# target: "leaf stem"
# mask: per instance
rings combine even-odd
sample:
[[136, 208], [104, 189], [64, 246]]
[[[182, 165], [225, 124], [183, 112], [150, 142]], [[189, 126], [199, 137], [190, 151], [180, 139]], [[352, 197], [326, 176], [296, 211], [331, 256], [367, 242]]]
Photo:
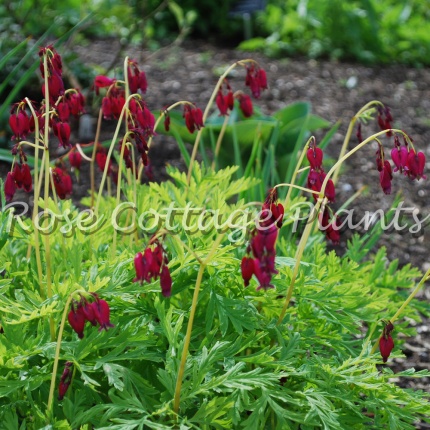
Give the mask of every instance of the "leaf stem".
[[180, 365], [178, 372], [174, 398], [174, 405], [173, 410], [177, 415], [179, 411], [181, 388], [182, 384], [191, 337], [193, 325], [202, 279], [206, 266], [208, 265], [222, 240], [224, 234], [219, 234], [204, 261], [200, 263], [200, 266], [196, 281], [188, 323], [182, 353]]

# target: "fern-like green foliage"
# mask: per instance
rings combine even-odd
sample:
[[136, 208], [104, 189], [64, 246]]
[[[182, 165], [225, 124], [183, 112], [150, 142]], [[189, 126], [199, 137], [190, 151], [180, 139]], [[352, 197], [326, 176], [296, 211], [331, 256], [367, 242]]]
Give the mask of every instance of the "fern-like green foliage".
[[[383, 326], [381, 321], [393, 315], [416, 282], [420, 272], [408, 266], [399, 269], [396, 262], [388, 262], [383, 247], [364, 262], [356, 256], [365, 239], [354, 237], [344, 258], [327, 252], [318, 232], [312, 237], [301, 264], [292, 302], [282, 324], [276, 325], [291, 278], [294, 262], [295, 242], [279, 239], [273, 290], [256, 291], [256, 280], [244, 289], [239, 263], [246, 249], [246, 239], [223, 231], [224, 238], [204, 272], [183, 381], [179, 415], [173, 413], [173, 398], [199, 263], [196, 258], [204, 259], [219, 233], [216, 228], [206, 231], [188, 230], [179, 213], [164, 240], [173, 281], [172, 296], [168, 299], [161, 297], [159, 281], [144, 283], [134, 282], [133, 256], [146, 247], [153, 231], [144, 231], [138, 226], [129, 234], [120, 234], [117, 253], [113, 255], [109, 248], [114, 228], [111, 222], [115, 209], [114, 199], [104, 198], [100, 206], [106, 220], [90, 234], [75, 228], [65, 235], [60, 222], [52, 234], [53, 297], [50, 301], [40, 297], [35, 258], [25, 258], [32, 237], [23, 233], [10, 238], [1, 249], [0, 315], [3, 332], [0, 336], [0, 424], [9, 430], [49, 428], [62, 429], [251, 429], [413, 429], [420, 420], [430, 422], [428, 393], [400, 388], [392, 379], [428, 377], [430, 372], [410, 370], [395, 374], [390, 368], [392, 358], [402, 359], [402, 339], [415, 333], [407, 322], [420, 319], [418, 304], [411, 303], [394, 326], [395, 347], [387, 367], [383, 367], [379, 354], [369, 354]], [[168, 169], [173, 181], [140, 186], [133, 201], [133, 189], [125, 189], [130, 208], [116, 215], [119, 226], [128, 226], [142, 214], [151, 210], [162, 215], [171, 203], [177, 208], [191, 207], [215, 211], [223, 221], [247, 203], [236, 197], [259, 182], [254, 178], [235, 179], [235, 167], [230, 167], [217, 172], [198, 166], [188, 191], [184, 174], [173, 168]], [[46, 406], [56, 344], [49, 338], [49, 318], [53, 318], [57, 328], [68, 296], [79, 288], [96, 293], [110, 304], [113, 328], [106, 332], [87, 325], [82, 341], [66, 323], [60, 356], [60, 369], [67, 360], [74, 363], [74, 378], [65, 399], [54, 402], [53, 416], [47, 415]], [[70, 209], [70, 219], [76, 219], [80, 213], [69, 204], [65, 204], [56, 211]], [[189, 223], [196, 222], [197, 215], [191, 215]], [[160, 227], [167, 228], [163, 217]]]

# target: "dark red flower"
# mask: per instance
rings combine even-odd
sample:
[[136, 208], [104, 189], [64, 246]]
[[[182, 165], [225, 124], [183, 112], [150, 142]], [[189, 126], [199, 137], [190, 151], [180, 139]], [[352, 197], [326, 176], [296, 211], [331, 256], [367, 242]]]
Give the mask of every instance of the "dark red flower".
[[5, 197], [6, 197], [6, 201], [9, 202], [12, 200], [17, 188], [15, 181], [11, 172], [8, 172], [4, 187]]
[[162, 267], [160, 275], [160, 283], [162, 294], [165, 297], [170, 297], [171, 295], [172, 281], [170, 273], [168, 266], [165, 263]]
[[30, 120], [25, 111], [23, 107], [18, 107], [19, 110], [13, 109], [9, 118], [9, 124], [13, 133], [12, 140], [15, 139], [20, 140], [25, 139], [26, 135], [30, 132]]
[[76, 117], [84, 113], [84, 109], [85, 101], [84, 97], [80, 91], [79, 90], [75, 90], [76, 92], [67, 93], [66, 98], [66, 100], [69, 106], [70, 112], [70, 113]]
[[386, 194], [390, 194], [391, 192], [391, 182], [393, 177], [392, 175], [392, 171], [391, 166], [388, 160], [385, 160], [383, 166], [382, 170], [380, 172], [380, 183], [384, 193]]
[[407, 173], [410, 179], [416, 179], [418, 180], [422, 178], [426, 180], [426, 176], [423, 174], [426, 160], [424, 153], [420, 152], [416, 153], [415, 151], [411, 149], [408, 154], [407, 161]]
[[[48, 84], [49, 98], [51, 103], [55, 103], [60, 96], [64, 94], [65, 90], [63, 81], [61, 75], [54, 71], [48, 76]], [[42, 84], [42, 92], [44, 97], [46, 97], [45, 90], [45, 84]]]
[[70, 176], [62, 168], [57, 167], [52, 170], [53, 181], [56, 193], [59, 198], [63, 200], [72, 193], [72, 181]]
[[255, 98], [259, 98], [261, 94], [261, 90], [267, 89], [267, 81], [266, 72], [258, 66], [253, 63], [247, 67], [247, 72], [245, 82], [246, 86], [250, 87], [252, 94]]
[[103, 97], [102, 102], [102, 111], [104, 119], [112, 119], [113, 116], [112, 109], [111, 99], [108, 97]]
[[142, 106], [142, 108], [137, 110], [136, 118], [140, 126], [144, 129], [148, 136], [154, 135], [153, 134], [154, 130], [155, 120], [154, 116], [150, 110], [145, 106]]
[[389, 107], [387, 106], [381, 107], [383, 106], [378, 106], [377, 122], [381, 130], [388, 130], [386, 134], [388, 138], [389, 137], [393, 134], [392, 133], [390, 129], [392, 128], [391, 124], [393, 120]]
[[71, 167], [76, 168], [74, 169], [80, 170], [81, 165], [82, 161], [82, 155], [76, 150], [72, 150], [69, 154], [68, 156]]
[[12, 172], [12, 176], [14, 180], [16, 185], [18, 189], [24, 188], [25, 192], [30, 192], [32, 189], [32, 178], [30, 169], [28, 164], [24, 163], [20, 165], [16, 163]]
[[257, 291], [261, 289], [267, 290], [268, 289], [272, 289], [275, 287], [270, 283], [271, 281], [272, 275], [278, 273], [274, 268], [275, 254], [274, 252], [271, 254], [262, 256], [262, 257], [254, 259], [254, 273], [260, 285], [257, 287]]
[[194, 107], [193, 108], [189, 105], [188, 104], [184, 106], [183, 118], [184, 116], [185, 120], [186, 126], [191, 134], [192, 133], [197, 129], [198, 130], [204, 126], [203, 121], [203, 115], [202, 111], [198, 108]]
[[65, 367], [61, 376], [59, 386], [58, 396], [58, 400], [61, 401], [64, 397], [72, 381], [73, 375], [72, 366], [73, 368], [73, 363], [69, 361], [65, 363]]
[[249, 281], [251, 280], [252, 276], [254, 273], [254, 259], [250, 257], [243, 257], [241, 263], [241, 267], [242, 279], [243, 277], [245, 287], [249, 286]]
[[63, 102], [59, 102], [56, 108], [57, 113], [59, 118], [62, 122], [66, 122], [69, 120], [70, 114], [70, 110], [69, 105], [67, 102], [61, 101]]
[[120, 116], [123, 108], [125, 104], [125, 99], [123, 93], [119, 93], [114, 96], [110, 96], [110, 103], [111, 113], [114, 119], [119, 119]]
[[233, 110], [234, 106], [234, 95], [231, 89], [229, 89], [227, 94], [228, 95], [224, 96], [225, 100], [227, 106], [230, 111]]
[[140, 71], [137, 65], [137, 62], [133, 60], [129, 60], [127, 68], [127, 72], [129, 87], [132, 94], [136, 93], [140, 90], [143, 93], [145, 93], [147, 89], [147, 81], [145, 73], [142, 71]]
[[93, 309], [94, 313], [94, 317], [100, 326], [99, 331], [103, 330], [107, 330], [111, 327], [114, 327], [114, 325], [110, 323], [110, 309], [108, 304], [105, 300], [97, 298], [91, 305]]
[[396, 147], [391, 150], [391, 157], [395, 165], [394, 172], [400, 171], [400, 173], [407, 170], [408, 150], [409, 149], [405, 146], [400, 146], [402, 147]]
[[330, 178], [327, 182], [325, 190], [325, 196], [327, 199], [329, 203], [333, 203], [335, 200], [335, 187], [333, 182]]
[[306, 155], [308, 160], [310, 164], [311, 169], [320, 169], [322, 166], [323, 155], [323, 151], [319, 148], [314, 145], [308, 149]]
[[114, 79], [109, 78], [106, 76], [102, 75], [98, 75], [97, 77], [96, 75], [94, 82], [94, 87], [97, 95], [98, 93], [99, 95], [99, 89], [102, 88], [108, 87], [114, 84], [117, 81]]
[[82, 298], [80, 304], [81, 308], [86, 320], [90, 322], [92, 326], [96, 326], [97, 325], [97, 321], [95, 315], [94, 309], [91, 303], [90, 303], [84, 298]]
[[23, 163], [21, 167], [21, 180], [22, 186], [26, 192], [31, 192], [32, 190], [32, 178], [30, 168], [28, 164], [24, 163]]
[[260, 68], [258, 71], [257, 76], [259, 83], [259, 87], [264, 90], [268, 88], [267, 81], [267, 77], [266, 73], [264, 69]]
[[393, 331], [394, 327], [392, 323], [388, 321], [388, 324], [384, 327], [383, 332], [381, 336], [379, 341], [379, 345], [380, 353], [383, 359], [383, 362], [386, 363], [394, 347], [394, 342], [392, 338], [391, 333]]
[[72, 304], [72, 307], [68, 315], [68, 320], [73, 330], [77, 333], [79, 338], [82, 339], [84, 336], [84, 330], [86, 319], [81, 306], [80, 305], [75, 303], [76, 304]]
[[70, 142], [69, 141], [71, 132], [70, 127], [70, 125], [66, 122], [54, 122], [53, 125], [53, 129], [54, 135], [58, 138], [60, 146], [64, 147], [62, 148], [67, 148], [71, 146]]
[[253, 107], [251, 99], [247, 94], [239, 94], [238, 97], [239, 102], [239, 106], [243, 114], [246, 118], [251, 117], [253, 113]]
[[226, 115], [228, 111], [228, 107], [226, 98], [224, 96], [221, 87], [218, 92], [215, 100], [218, 108], [220, 112], [220, 116], [224, 116]]
[[[47, 65], [48, 73], [56, 73], [62, 76], [62, 61], [61, 57], [52, 45], [47, 45], [49, 46], [40, 48], [39, 53], [39, 57], [47, 56]], [[44, 64], [42, 57], [39, 65], [42, 76], [44, 78]]]
[[[96, 153], [96, 162], [101, 172], [105, 172], [104, 171], [107, 161], [107, 155], [104, 149], [98, 149]], [[108, 169], [107, 174], [111, 174], [112, 172], [112, 162], [113, 161], [109, 160], [109, 165]]]
[[333, 244], [338, 244], [340, 241], [340, 233], [338, 224], [339, 220], [337, 216], [334, 216], [334, 219], [330, 221], [330, 215], [329, 208], [325, 207], [323, 212], [319, 214], [319, 229], [325, 232], [326, 238], [332, 241]]
[[143, 254], [141, 252], [137, 253], [134, 259], [134, 263], [136, 274], [134, 282], [141, 281], [150, 282], [159, 278], [160, 276], [160, 285], [163, 296], [170, 297], [171, 293], [172, 279], [167, 265], [168, 261], [166, 253], [160, 242], [157, 239], [154, 243], [146, 248]]
[[170, 129], [170, 122], [171, 122], [169, 113], [167, 112], [169, 111], [165, 111], [164, 118], [164, 127], [166, 132], [168, 132]]

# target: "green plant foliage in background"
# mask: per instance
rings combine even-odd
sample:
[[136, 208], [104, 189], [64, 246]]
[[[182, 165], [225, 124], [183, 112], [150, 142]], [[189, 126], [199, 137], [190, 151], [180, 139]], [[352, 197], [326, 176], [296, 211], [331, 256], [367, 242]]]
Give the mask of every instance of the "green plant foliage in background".
[[270, 55], [276, 56], [289, 55], [306, 55], [312, 57], [324, 57], [354, 60], [367, 63], [404, 63], [412, 65], [430, 65], [430, 8], [427, 0], [404, 1], [386, 0], [364, 0], [347, 2], [340, 0], [293, 0], [289, 1], [269, 0], [265, 11], [259, 14], [256, 27], [260, 32], [261, 37], [252, 39], [241, 44], [242, 49], [259, 49]]

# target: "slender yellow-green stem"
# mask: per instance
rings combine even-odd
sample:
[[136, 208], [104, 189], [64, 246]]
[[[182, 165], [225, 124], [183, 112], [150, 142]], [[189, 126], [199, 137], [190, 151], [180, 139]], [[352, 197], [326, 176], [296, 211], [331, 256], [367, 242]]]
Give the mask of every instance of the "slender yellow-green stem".
[[[40, 190], [38, 173], [39, 155], [39, 142], [40, 138], [39, 133], [39, 121], [31, 101], [26, 97], [25, 100], [30, 109], [35, 125], [35, 156], [34, 179], [33, 189], [34, 195], [33, 200], [34, 208], [33, 206], [32, 221], [34, 227], [35, 225], [35, 221], [38, 211], [38, 205]], [[41, 280], [43, 279], [42, 260], [41, 262], [40, 245], [39, 232], [37, 228], [34, 229], [35, 249], [35, 254], [38, 277], [40, 283], [39, 288], [40, 294], [43, 301], [46, 297], [45, 292]], [[30, 258], [31, 252], [31, 244], [29, 244], [27, 252], [27, 258]]]
[[[44, 159], [45, 163], [44, 182], [44, 194], [45, 216], [48, 217], [49, 187], [50, 187], [50, 169], [49, 164], [50, 160], [49, 153], [49, 116], [50, 104], [49, 95], [47, 53], [45, 53], [43, 59], [44, 64], [45, 90], [45, 118], [44, 139], [45, 155]], [[52, 299], [51, 267], [50, 248], [50, 235], [45, 233], [45, 253], [46, 275], [47, 298]], [[53, 317], [50, 317], [49, 324], [50, 322], [50, 328], [51, 340], [55, 341], [55, 329]]]
[[308, 188], [299, 186], [298, 185], [294, 185], [294, 183], [280, 183], [282, 184], [278, 184], [272, 188], [274, 188], [274, 189], [285, 186], [288, 187], [289, 187], [289, 189], [295, 188], [296, 189], [314, 194], [319, 194], [319, 192], [317, 191], [312, 190]]
[[59, 205], [57, 194], [55, 188], [53, 176], [52, 171], [50, 171], [50, 176], [49, 174], [50, 180], [50, 181], [52, 192], [53, 197], [55, 205], [58, 209]]
[[58, 369], [58, 365], [60, 353], [62, 339], [66, 318], [69, 311], [70, 305], [74, 295], [81, 293], [85, 293], [85, 290], [78, 290], [70, 294], [65, 304], [61, 321], [58, 334], [55, 353], [54, 360], [53, 370], [52, 372], [51, 381], [48, 400], [47, 407], [48, 416], [52, 414], [52, 409], [54, 396], [54, 392], [56, 383], [56, 377]]
[[[124, 156], [125, 146], [127, 145], [126, 138], [125, 136], [124, 138], [121, 147], [119, 162], [118, 178], [117, 185], [116, 202], [116, 206], [117, 208], [120, 202], [121, 189], [122, 171], [122, 164]], [[115, 227], [113, 232], [112, 249], [112, 255], [113, 257], [116, 253], [117, 237], [117, 230]]]
[[301, 237], [295, 256], [295, 260], [296, 260], [291, 279], [284, 304], [277, 322], [277, 325], [281, 324], [284, 318], [291, 299], [295, 283], [299, 270], [300, 264], [307, 241], [312, 230], [313, 223], [317, 218], [320, 207], [326, 203], [326, 198], [322, 199], [318, 198], [316, 205], [312, 209], [307, 223], [304, 231]]
[[288, 190], [284, 203], [284, 207], [287, 207], [288, 204], [290, 199], [292, 190], [294, 186], [295, 182], [304, 158], [311, 142], [315, 142], [315, 137], [311, 136], [306, 143], [297, 163], [291, 179], [291, 185]]
[[95, 207], [95, 212], [98, 216], [99, 204], [100, 206], [101, 197], [105, 181], [108, 175], [109, 162], [111, 158], [121, 127], [122, 122], [125, 114], [128, 109], [129, 101], [134, 97], [139, 97], [135, 95], [130, 95], [127, 99], [121, 111], [114, 134], [107, 155], [105, 167], [103, 173], [100, 184]]
[[215, 149], [213, 162], [212, 163], [212, 169], [215, 169], [216, 160], [217, 160], [221, 146], [222, 142], [227, 126], [229, 119], [230, 118], [226, 115], [223, 122], [222, 127], [218, 136]]
[[101, 124], [103, 115], [102, 109], [100, 107], [97, 125], [96, 132], [92, 154], [90, 168], [90, 172], [91, 194], [91, 201], [90, 206], [93, 210], [94, 207], [95, 189], [95, 161], [97, 149], [98, 144], [100, 135], [101, 128]]
[[220, 234], [214, 242], [207, 256], [200, 265], [199, 271], [197, 276], [188, 323], [182, 351], [181, 360], [178, 372], [174, 397], [174, 404], [173, 409], [176, 414], [179, 412], [181, 388], [186, 364], [191, 337], [194, 318], [197, 306], [198, 298], [201, 286], [202, 278], [206, 267], [210, 262], [213, 256], [222, 240], [224, 234]]
[[[344, 156], [348, 148], [349, 142], [356, 122], [362, 114], [373, 106], [376, 105], [384, 106], [382, 103], [376, 100], [372, 100], [361, 108], [353, 117], [350, 122], [342, 145], [339, 157], [340, 160]], [[340, 169], [335, 171], [332, 181], [335, 185], [337, 182], [340, 171]]]
[[[219, 90], [225, 79], [232, 70], [239, 65], [244, 66], [248, 63], [256, 63], [256, 61], [251, 59], [245, 59], [234, 63], [226, 69], [226, 71], [222, 74], [217, 83], [206, 107], [203, 116], [203, 122], [204, 124], [209, 114], [210, 109], [214, 101]], [[189, 186], [191, 178], [193, 166], [196, 156], [203, 129], [201, 128], [197, 133], [192, 152], [187, 176], [187, 183]]]
[[[391, 317], [389, 321], [393, 324], [398, 319], [400, 315], [403, 311], [406, 308], [422, 287], [426, 281], [430, 279], [430, 270], [429, 268], [420, 281], [408, 297], [399, 308], [392, 318]], [[379, 337], [377, 342], [373, 345], [371, 352], [372, 355], [376, 350], [378, 348], [380, 337]]]

